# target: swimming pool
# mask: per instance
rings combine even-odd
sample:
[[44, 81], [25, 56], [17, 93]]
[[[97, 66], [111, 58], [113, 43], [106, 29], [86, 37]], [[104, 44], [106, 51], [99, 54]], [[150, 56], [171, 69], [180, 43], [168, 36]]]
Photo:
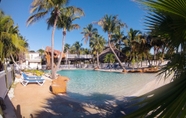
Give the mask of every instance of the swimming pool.
[[141, 89], [144, 85], [151, 81], [155, 78], [155, 74], [135, 73], [126, 73], [112, 72], [108, 72], [89, 70], [62, 70], [57, 73], [63, 76], [67, 76], [70, 80], [67, 84], [67, 95], [71, 98], [77, 100], [81, 102], [91, 102], [95, 103], [102, 102], [106, 100], [111, 100], [122, 99], [126, 96], [128, 96], [136, 92]]

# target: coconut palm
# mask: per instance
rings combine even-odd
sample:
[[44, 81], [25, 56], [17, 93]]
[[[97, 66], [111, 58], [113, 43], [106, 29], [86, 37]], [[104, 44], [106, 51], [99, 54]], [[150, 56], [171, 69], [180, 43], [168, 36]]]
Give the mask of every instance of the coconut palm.
[[[62, 34], [63, 34], [62, 43], [62, 48], [60, 56], [58, 63], [56, 67], [56, 69], [57, 71], [59, 67], [61, 62], [64, 50], [65, 40], [66, 35], [66, 31], [70, 31], [74, 29], [78, 29], [81, 27], [77, 24], [72, 24], [73, 22], [74, 21], [84, 15], [84, 13], [82, 9], [72, 6], [68, 6], [70, 7], [66, 7], [62, 9], [61, 8], [59, 19], [57, 23], [57, 25], [56, 23], [58, 29], [63, 29]], [[52, 17], [48, 19], [48, 27], [49, 29], [52, 25], [53, 27], [54, 21], [54, 20]]]
[[83, 48], [82, 52], [83, 50], [82, 54], [87, 54], [85, 55], [91, 54], [91, 50], [87, 48]]
[[[185, 10], [186, 5], [186, 1], [182, 0], [170, 1], [172, 0], [150, 0], [152, 1], [146, 0], [138, 0], [139, 2], [146, 6], [149, 11], [149, 14], [146, 20], [146, 23], [150, 31], [156, 31], [156, 36], [163, 34], [169, 35], [168, 36], [169, 41], [167, 42], [168, 46], [167, 48], [171, 50], [174, 49], [175, 53], [171, 55], [171, 59], [169, 63], [162, 70], [160, 74], [165, 74], [165, 77], [169, 76], [173, 71], [175, 76], [173, 76], [172, 81], [170, 83], [150, 92], [139, 97], [141, 98], [145, 98], [138, 104], [143, 104], [140, 109], [127, 116], [128, 118], [135, 117], [148, 117], [171, 118], [185, 118], [186, 114], [186, 86], [185, 88], [186, 81], [185, 77], [186, 73], [186, 68], [185, 70], [186, 65], [185, 61], [186, 59], [185, 55], [186, 51], [186, 47], [185, 43], [186, 37], [185, 30], [186, 32], [186, 13], [185, 15], [186, 9]], [[175, 52], [180, 48], [179, 53]]]
[[101, 36], [97, 34], [95, 34], [94, 37], [90, 38], [90, 44], [89, 45], [92, 50], [93, 55], [96, 55], [97, 59], [97, 68], [100, 68], [99, 61], [99, 54], [103, 51], [105, 43], [106, 43], [105, 39]]
[[78, 56], [79, 57], [81, 50], [81, 46], [83, 45], [78, 42], [80, 41], [76, 41], [72, 46], [74, 48], [75, 52]]
[[64, 53], [66, 53], [70, 48], [70, 44], [67, 44], [67, 42], [64, 46]]
[[54, 60], [54, 35], [56, 27], [56, 25], [58, 21], [60, 15], [61, 9], [63, 9], [66, 4], [67, 2], [68, 4], [68, 0], [34, 0], [31, 5], [31, 11], [30, 9], [31, 16], [29, 17], [27, 21], [27, 25], [29, 25], [37, 21], [45, 16], [50, 15], [49, 19], [54, 19], [53, 22], [54, 20], [53, 26], [51, 40], [51, 49], [52, 65], [51, 63], [52, 69], [51, 67], [52, 71], [52, 79], [56, 79], [55, 78], [56, 73], [55, 75]]
[[[121, 50], [122, 40], [125, 38], [124, 33], [123, 31], [120, 31], [120, 29], [116, 29], [118, 30], [114, 31], [114, 33], [113, 33], [111, 42], [114, 42], [117, 49], [118, 48], [120, 52]], [[124, 45], [124, 44], [123, 43], [123, 45]]]
[[42, 49], [40, 49], [36, 51], [40, 54], [41, 57], [44, 53], [44, 50]]
[[114, 59], [115, 55], [113, 53], [109, 53], [105, 55], [107, 56], [104, 57], [104, 61], [105, 63], [109, 63], [109, 69], [112, 63], [113, 64], [115, 61], [115, 57]]
[[111, 16], [113, 15], [108, 16], [110, 15], [105, 15], [102, 19], [97, 22], [97, 24], [101, 26], [103, 30], [103, 31], [108, 33], [108, 43], [109, 47], [112, 51], [120, 65], [123, 69], [123, 71], [127, 70], [125, 69], [117, 55], [113, 49], [111, 44], [110, 41], [112, 38], [112, 34], [115, 30], [123, 28], [123, 27], [127, 25], [123, 23], [119, 20], [118, 20], [117, 16]]
[[83, 38], [85, 43], [87, 43], [87, 41], [91, 38], [92, 38], [93, 35], [97, 34], [98, 30], [97, 32], [97, 28], [93, 28], [93, 26], [94, 25], [90, 24], [88, 26], [83, 28], [83, 32], [80, 33], [84, 35], [84, 37]]
[[14, 23], [11, 17], [4, 15], [4, 14], [1, 10], [0, 13], [0, 27], [1, 25], [0, 32], [0, 58], [2, 62], [3, 62], [5, 58], [11, 58], [14, 63], [16, 64], [16, 62], [14, 60], [14, 56], [19, 56], [17, 55], [21, 52], [25, 52], [27, 49], [26, 44], [25, 46], [26, 42], [26, 41], [22, 39], [21, 35], [19, 33], [18, 26], [14, 26]]
[[3, 11], [0, 10], [0, 57], [1, 61], [5, 61], [4, 60], [7, 55], [8, 48], [10, 43], [11, 43], [11, 39], [10, 41], [11, 38], [9, 30], [9, 28], [13, 26], [13, 21], [11, 17], [5, 15]]

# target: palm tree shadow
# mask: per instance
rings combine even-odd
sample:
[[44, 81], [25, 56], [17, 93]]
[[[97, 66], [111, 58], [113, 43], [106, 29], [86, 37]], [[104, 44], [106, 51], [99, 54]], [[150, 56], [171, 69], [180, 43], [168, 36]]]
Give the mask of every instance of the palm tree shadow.
[[[82, 118], [80, 117], [89, 118], [114, 118], [123, 116], [134, 111], [135, 110], [137, 110], [137, 107], [127, 107], [129, 106], [135, 102], [138, 102], [131, 100], [136, 97], [125, 97], [120, 100], [116, 100], [114, 96], [105, 94], [95, 93], [94, 93], [89, 96], [84, 95], [76, 93], [67, 93], [69, 94], [78, 96], [78, 97], [84, 99], [81, 101], [76, 99], [75, 101], [74, 99], [61, 95], [55, 95], [53, 98], [47, 99], [47, 104], [43, 105], [43, 110], [37, 111], [34, 117], [37, 118]], [[102, 98], [99, 100], [100, 99], [94, 96], [97, 96], [104, 97], [104, 99]], [[87, 100], [87, 101], [85, 100], [86, 98]], [[96, 98], [98, 99], [93, 99]]]

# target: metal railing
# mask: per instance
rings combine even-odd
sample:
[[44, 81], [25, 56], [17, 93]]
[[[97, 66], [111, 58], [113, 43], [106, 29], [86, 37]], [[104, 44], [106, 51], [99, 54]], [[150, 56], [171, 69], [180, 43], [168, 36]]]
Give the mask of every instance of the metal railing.
[[92, 55], [82, 55], [72, 54], [68, 54], [67, 58], [87, 58], [85, 59], [89, 58], [92, 58]]

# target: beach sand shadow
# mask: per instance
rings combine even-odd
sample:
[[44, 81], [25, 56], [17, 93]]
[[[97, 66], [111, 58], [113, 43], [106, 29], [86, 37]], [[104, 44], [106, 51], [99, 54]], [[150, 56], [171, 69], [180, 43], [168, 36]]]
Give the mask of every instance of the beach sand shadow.
[[35, 118], [83, 118], [115, 118], [124, 116], [138, 109], [136, 108], [138, 107], [131, 107], [131, 104], [137, 103], [139, 101], [135, 101], [132, 99], [136, 97], [125, 97], [121, 100], [114, 100], [115, 104], [112, 104], [112, 102], [108, 102], [115, 99], [115, 97], [110, 95], [95, 93], [90, 96], [87, 96], [75, 93], [70, 93], [78, 95], [79, 98], [90, 99], [88, 98], [93, 98], [95, 95], [104, 96], [105, 99], [99, 102], [99, 100], [97, 103], [90, 101], [92, 102], [77, 102], [77, 100], [72, 100], [74, 99], [66, 100], [69, 98], [62, 95], [55, 95], [53, 98], [47, 99], [47, 104], [43, 105], [43, 110], [41, 111], [37, 111], [34, 115]]

